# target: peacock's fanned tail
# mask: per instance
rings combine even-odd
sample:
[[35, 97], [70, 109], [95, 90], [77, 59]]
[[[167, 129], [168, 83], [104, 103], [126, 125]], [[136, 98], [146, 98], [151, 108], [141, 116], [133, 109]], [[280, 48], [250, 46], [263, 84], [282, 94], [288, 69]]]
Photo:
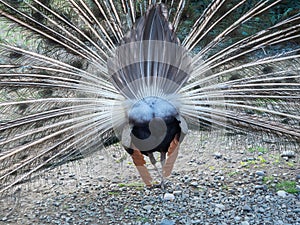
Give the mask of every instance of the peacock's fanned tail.
[[[62, 1], [42, 0], [16, 1], [0, 0], [0, 172], [0, 192], [8, 190], [14, 185], [24, 181], [45, 168], [79, 158], [100, 149], [114, 137], [115, 123], [122, 123], [126, 118], [126, 108], [123, 103], [129, 98], [141, 98], [130, 94], [159, 94], [159, 88], [147, 90], [147, 82], [143, 82], [146, 88], [132, 85], [129, 91], [125, 91], [127, 78], [119, 81], [109, 70], [107, 62], [115, 57], [116, 52], [124, 41], [138, 42], [134, 36], [128, 36], [129, 29], [154, 29], [142, 26], [144, 17], [139, 19], [143, 14], [150, 17], [148, 9], [154, 7], [160, 1], [104, 0], [72, 0]], [[222, 129], [227, 133], [237, 136], [247, 136], [247, 140], [257, 142], [269, 139], [280, 147], [288, 142], [298, 146], [300, 137], [300, 9], [296, 2], [294, 8], [289, 8], [280, 0], [243, 1], [221, 0], [214, 0], [208, 5], [197, 5], [191, 1], [164, 1], [166, 8], [160, 12], [167, 19], [172, 32], [147, 33], [150, 35], [167, 35], [168, 40], [178, 45], [184, 54], [182, 67], [186, 74], [174, 77], [170, 74], [166, 74], [168, 80], [178, 84], [169, 89], [171, 93], [176, 93], [175, 99], [168, 99], [174, 102], [180, 102], [180, 113], [192, 127], [202, 125], [210, 127], [211, 131]], [[167, 87], [167, 82], [157, 82], [163, 88]], [[277, 19], [274, 21], [274, 10], [278, 10]], [[159, 29], [163, 29], [168, 23], [163, 23]], [[137, 78], [133, 76], [131, 83]]]

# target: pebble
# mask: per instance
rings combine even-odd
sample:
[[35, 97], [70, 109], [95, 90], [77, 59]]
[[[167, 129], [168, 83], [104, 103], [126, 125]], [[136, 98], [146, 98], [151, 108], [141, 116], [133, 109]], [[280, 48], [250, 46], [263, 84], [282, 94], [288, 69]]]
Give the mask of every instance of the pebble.
[[215, 208], [214, 213], [216, 215], [217, 215], [221, 213], [221, 209], [217, 208]]
[[173, 191], [174, 196], [175, 195], [179, 195], [182, 194], [182, 191], [178, 190], [177, 191]]
[[256, 173], [254, 173], [258, 176], [265, 176], [265, 172], [263, 171], [256, 171]]
[[169, 220], [165, 219], [161, 221], [160, 225], [175, 225], [175, 222], [171, 220]]
[[151, 205], [147, 205], [142, 208], [146, 210], [149, 211], [154, 207]]
[[245, 221], [241, 222], [241, 225], [249, 225], [249, 222], [248, 221]]
[[234, 219], [237, 223], [238, 222], [241, 220], [241, 217], [239, 216], [235, 216]]
[[287, 194], [285, 191], [281, 190], [279, 190], [278, 192], [277, 190], [277, 195], [284, 198], [285, 196], [286, 198]]
[[99, 160], [101, 160], [101, 161], [105, 159], [105, 157], [103, 156], [99, 156]]
[[198, 182], [194, 181], [189, 184], [192, 186], [197, 187], [198, 186]]
[[175, 199], [175, 195], [170, 193], [165, 193], [164, 196], [164, 200], [169, 201], [173, 201]]
[[222, 158], [222, 154], [219, 152], [215, 152], [214, 155], [215, 159], [221, 159]]
[[288, 151], [284, 151], [281, 153], [281, 157], [294, 158], [296, 154], [294, 153], [296, 152], [290, 150]]
[[214, 206], [222, 210], [225, 210], [225, 206], [222, 204], [217, 204]]
[[262, 207], [260, 207], [256, 210], [260, 213], [264, 213], [265, 211], [266, 210]]
[[269, 188], [265, 185], [256, 185], [253, 187], [257, 190], [266, 190]]
[[249, 212], [252, 211], [251, 207], [250, 206], [246, 204], [245, 206], [244, 204], [243, 211]]
[[192, 220], [191, 223], [194, 224], [199, 224], [197, 225], [201, 224], [202, 221], [200, 220]]

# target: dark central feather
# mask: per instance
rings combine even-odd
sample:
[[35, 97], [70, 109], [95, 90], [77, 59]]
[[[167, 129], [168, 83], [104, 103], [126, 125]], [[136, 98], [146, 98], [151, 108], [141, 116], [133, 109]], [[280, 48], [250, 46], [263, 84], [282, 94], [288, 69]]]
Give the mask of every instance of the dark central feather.
[[[166, 16], [167, 15], [166, 8], [162, 3], [151, 7], [144, 17], [139, 19], [130, 31], [123, 37], [122, 45], [117, 48], [114, 56], [108, 62], [109, 73], [111, 74], [112, 80], [115, 86], [126, 98], [133, 99], [140, 99], [148, 95], [157, 95], [158, 91], [168, 94], [172, 94], [178, 91], [181, 86], [186, 82], [189, 77], [192, 70], [191, 64], [191, 60], [186, 49], [179, 45], [179, 41], [176, 35], [172, 30]], [[151, 94], [145, 93], [145, 90], [151, 92]]]

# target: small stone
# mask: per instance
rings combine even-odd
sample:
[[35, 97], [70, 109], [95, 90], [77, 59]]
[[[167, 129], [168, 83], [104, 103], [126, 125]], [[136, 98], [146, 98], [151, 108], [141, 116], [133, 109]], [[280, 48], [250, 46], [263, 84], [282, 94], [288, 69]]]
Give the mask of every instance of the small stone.
[[245, 221], [241, 222], [241, 225], [249, 225], [249, 222], [248, 221]]
[[243, 208], [243, 211], [249, 212], [252, 211], [251, 207], [249, 205], [245, 205]]
[[172, 211], [170, 210], [164, 210], [165, 215], [166, 215], [168, 216], [172, 214]]
[[257, 190], [267, 190], [268, 188], [268, 186], [266, 185], [256, 185], [253, 187]]
[[179, 190], [177, 191], [173, 191], [173, 194], [175, 195], [179, 195], [183, 192]]
[[263, 189], [263, 185], [255, 185], [255, 187], [253, 188], [258, 189]]
[[161, 221], [160, 225], [175, 225], [175, 222], [171, 220], [169, 220], [165, 219]]
[[259, 176], [265, 176], [265, 172], [263, 171], [256, 171], [256, 175]]
[[237, 216], [235, 216], [234, 219], [237, 223], [238, 222], [241, 220], [241, 217]]
[[149, 211], [154, 207], [151, 205], [146, 205], [142, 208], [148, 211]]
[[285, 196], [286, 198], [287, 194], [285, 191], [281, 190], [279, 190], [278, 192], [277, 190], [277, 195], [284, 198]]
[[222, 158], [222, 154], [219, 152], [215, 152], [214, 155], [215, 159], [221, 159]]
[[281, 157], [284, 157], [291, 158], [295, 157], [295, 152], [293, 151], [284, 151], [281, 153]]
[[93, 218], [89, 218], [85, 219], [85, 222], [91, 223], [93, 220]]
[[54, 204], [53, 205], [57, 207], [60, 206], [61, 203], [56, 201], [52, 203]]
[[259, 207], [257, 211], [260, 213], [264, 213], [265, 211], [265, 209], [261, 207], [260, 208]]
[[104, 207], [104, 212], [109, 213], [113, 213], [113, 210], [106, 207], [105, 209]]
[[198, 186], [198, 182], [194, 181], [189, 184], [192, 186], [197, 187]]
[[73, 212], [77, 211], [78, 210], [74, 207], [68, 209], [70, 210], [68, 211]]
[[222, 210], [225, 210], [225, 206], [222, 204], [217, 204], [214, 206]]
[[292, 211], [295, 213], [300, 213], [300, 208], [297, 208]]
[[164, 200], [171, 201], [173, 201], [175, 198], [174, 194], [169, 193], [165, 193], [164, 196]]
[[217, 208], [215, 208], [214, 213], [216, 215], [217, 215], [221, 213], [221, 209]]
[[66, 224], [67, 223], [71, 222], [72, 218], [70, 217], [66, 217], [65, 220]]

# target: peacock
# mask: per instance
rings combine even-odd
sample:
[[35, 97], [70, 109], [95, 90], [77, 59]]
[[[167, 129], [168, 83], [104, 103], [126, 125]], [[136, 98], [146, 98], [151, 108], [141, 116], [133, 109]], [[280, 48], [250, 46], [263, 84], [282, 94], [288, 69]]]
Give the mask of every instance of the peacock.
[[[149, 157], [150, 161], [163, 178], [170, 175], [179, 152], [180, 145], [190, 130], [209, 130], [211, 134], [217, 136], [220, 129], [225, 136], [232, 138], [242, 137], [246, 142], [263, 142], [276, 143], [279, 149], [284, 149], [286, 145], [299, 146], [300, 136], [300, 1], [270, 0], [219, 0], [205, 1], [180, 0], [176, 1], [88, 0], [69, 0], [65, 1], [49, 0], [0, 0], [0, 53], [0, 193], [5, 191], [37, 174], [43, 172], [45, 168], [78, 159], [101, 150], [112, 143], [119, 142], [131, 157], [145, 185], [152, 186], [153, 180], [147, 168], [145, 157]], [[161, 167], [157, 168], [157, 159]]]

